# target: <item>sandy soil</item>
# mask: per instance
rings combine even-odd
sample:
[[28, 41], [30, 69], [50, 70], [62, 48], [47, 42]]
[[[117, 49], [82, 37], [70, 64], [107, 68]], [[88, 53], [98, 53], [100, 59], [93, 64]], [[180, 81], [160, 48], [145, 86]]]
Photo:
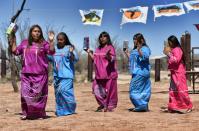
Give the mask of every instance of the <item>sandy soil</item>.
[[132, 107], [132, 104], [130, 102], [128, 92], [128, 84], [131, 78], [127, 75], [120, 75], [118, 82], [118, 88], [119, 100], [117, 109], [113, 112], [94, 112], [97, 107], [96, 101], [91, 92], [91, 83], [75, 83], [75, 92], [77, 103], [77, 114], [68, 116], [61, 117], [57, 117], [54, 115], [55, 107], [54, 94], [54, 90], [52, 86], [49, 86], [49, 94], [47, 106], [46, 110], [49, 117], [48, 119], [40, 120], [29, 120], [23, 121], [19, 119], [21, 110], [20, 107], [20, 93], [13, 93], [11, 83], [0, 84], [0, 131], [24, 131], [26, 130], [31, 131], [59, 131], [66, 130], [91, 131], [112, 131], [116, 130], [127, 131], [199, 131], [199, 94], [190, 94], [194, 104], [195, 110], [188, 114], [176, 114], [164, 113], [160, 111], [160, 107], [166, 105], [168, 98], [168, 85], [169, 80], [165, 79], [161, 82], [157, 82], [155, 83], [152, 79], [152, 95], [149, 107], [150, 107], [150, 112], [138, 113], [132, 112], [128, 112], [128, 108]]

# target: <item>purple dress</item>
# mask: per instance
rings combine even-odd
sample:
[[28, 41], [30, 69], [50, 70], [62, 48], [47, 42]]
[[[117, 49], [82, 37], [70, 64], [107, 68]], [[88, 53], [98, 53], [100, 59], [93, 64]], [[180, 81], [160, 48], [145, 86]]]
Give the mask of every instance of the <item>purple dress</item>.
[[[95, 79], [93, 83], [93, 92], [98, 103], [101, 107], [103, 107], [108, 110], [112, 110], [112, 109], [116, 108], [118, 100], [117, 91], [117, 79], [118, 75], [116, 67], [116, 55], [114, 47], [112, 45], [108, 45], [102, 48], [97, 48], [94, 54], [94, 58], [95, 74]], [[106, 53], [109, 52], [111, 56], [111, 60], [109, 61], [106, 57]]]
[[25, 117], [33, 119], [38, 118], [44, 118], [46, 115], [45, 111], [45, 107], [47, 102], [48, 88], [48, 63], [47, 54], [53, 54], [54, 52], [55, 51], [50, 51], [50, 47], [48, 42], [44, 41], [40, 44], [32, 42], [32, 46], [28, 46], [28, 40], [23, 40], [25, 41], [22, 41], [20, 45], [19, 45], [14, 53], [16, 55], [21, 55], [22, 57], [22, 61], [21, 82], [21, 102], [22, 112]]

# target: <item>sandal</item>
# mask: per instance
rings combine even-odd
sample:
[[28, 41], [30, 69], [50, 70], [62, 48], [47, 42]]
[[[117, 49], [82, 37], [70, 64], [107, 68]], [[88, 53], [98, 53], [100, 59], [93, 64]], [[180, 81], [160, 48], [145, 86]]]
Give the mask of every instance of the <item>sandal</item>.
[[99, 106], [96, 110], [95, 112], [102, 112], [104, 108], [103, 106]]
[[161, 108], [161, 111], [166, 113], [170, 113], [171, 111], [167, 108]]
[[193, 111], [192, 107], [191, 109], [187, 109], [186, 112], [187, 113], [189, 113]]
[[128, 111], [130, 112], [134, 112], [135, 110], [135, 108], [129, 108]]
[[25, 116], [21, 116], [20, 119], [22, 120], [26, 120], [28, 118]]

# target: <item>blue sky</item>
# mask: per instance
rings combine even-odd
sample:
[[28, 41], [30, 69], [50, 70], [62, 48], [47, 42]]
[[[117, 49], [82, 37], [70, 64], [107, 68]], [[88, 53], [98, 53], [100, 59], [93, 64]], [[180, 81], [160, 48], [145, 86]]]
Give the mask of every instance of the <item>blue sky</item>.
[[[132, 39], [134, 34], [139, 32], [144, 34], [147, 43], [152, 51], [152, 56], [158, 55], [162, 55], [163, 45], [164, 40], [170, 35], [175, 35], [179, 38], [186, 31], [190, 31], [192, 39], [192, 46], [199, 46], [199, 33], [193, 25], [194, 24], [199, 23], [199, 11], [191, 11], [185, 14], [186, 15], [167, 17], [162, 17], [156, 18], [156, 21], [154, 21], [154, 14], [152, 10], [152, 5], [158, 5], [189, 1], [187, 0], [27, 0], [25, 7], [31, 11], [23, 11], [18, 21], [23, 21], [29, 19], [31, 24], [39, 24], [44, 30], [47, 24], [51, 24], [55, 28], [60, 29], [63, 25], [64, 27], [63, 31], [67, 33], [72, 43], [74, 43], [77, 47], [77, 48], [81, 49], [83, 44], [83, 38], [88, 35], [93, 44], [95, 40], [102, 31], [106, 31], [113, 37], [117, 37], [118, 43], [122, 45], [123, 40], [129, 40], [131, 47], [132, 45]], [[132, 7], [135, 6], [148, 6], [149, 8], [147, 23], [146, 24], [138, 23], [132, 23], [124, 24], [122, 30], [120, 27], [122, 13], [119, 12], [120, 8], [125, 8]], [[86, 26], [82, 24], [79, 9], [85, 10], [94, 9], [104, 9], [104, 13], [101, 26], [96, 26], [86, 25]], [[14, 12], [18, 9], [22, 1], [23, 0], [0, 0], [0, 27], [5, 23], [9, 23], [11, 17], [13, 13], [13, 2], [14, 4]], [[1, 31], [0, 36], [2, 40], [3, 36]]]

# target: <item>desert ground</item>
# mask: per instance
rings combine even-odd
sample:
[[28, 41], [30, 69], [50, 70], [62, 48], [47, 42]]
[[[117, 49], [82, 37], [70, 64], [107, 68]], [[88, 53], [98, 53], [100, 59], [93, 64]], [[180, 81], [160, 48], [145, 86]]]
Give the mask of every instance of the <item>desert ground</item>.
[[94, 112], [98, 106], [93, 95], [91, 91], [91, 83], [87, 82], [75, 82], [75, 94], [77, 103], [77, 107], [76, 114], [67, 116], [60, 117], [56, 117], [54, 113], [55, 111], [55, 105], [54, 90], [53, 85], [49, 86], [49, 92], [48, 101], [46, 109], [48, 117], [47, 119], [31, 120], [20, 120], [20, 115], [21, 111], [20, 104], [20, 93], [14, 93], [10, 82], [0, 82], [0, 130], [3, 131], [65, 131], [133, 131], [199, 131], [199, 94], [189, 94], [192, 100], [194, 105], [194, 111], [188, 114], [166, 113], [160, 111], [160, 107], [165, 106], [168, 100], [168, 92], [169, 80], [166, 75], [165, 78], [161, 78], [161, 82], [154, 82], [153, 78], [151, 79], [152, 83], [152, 95], [149, 106], [150, 110], [149, 112], [129, 112], [127, 109], [133, 107], [129, 99], [129, 93], [128, 95], [130, 76], [126, 74], [120, 74], [118, 80], [118, 91], [119, 99], [118, 106], [114, 112]]

